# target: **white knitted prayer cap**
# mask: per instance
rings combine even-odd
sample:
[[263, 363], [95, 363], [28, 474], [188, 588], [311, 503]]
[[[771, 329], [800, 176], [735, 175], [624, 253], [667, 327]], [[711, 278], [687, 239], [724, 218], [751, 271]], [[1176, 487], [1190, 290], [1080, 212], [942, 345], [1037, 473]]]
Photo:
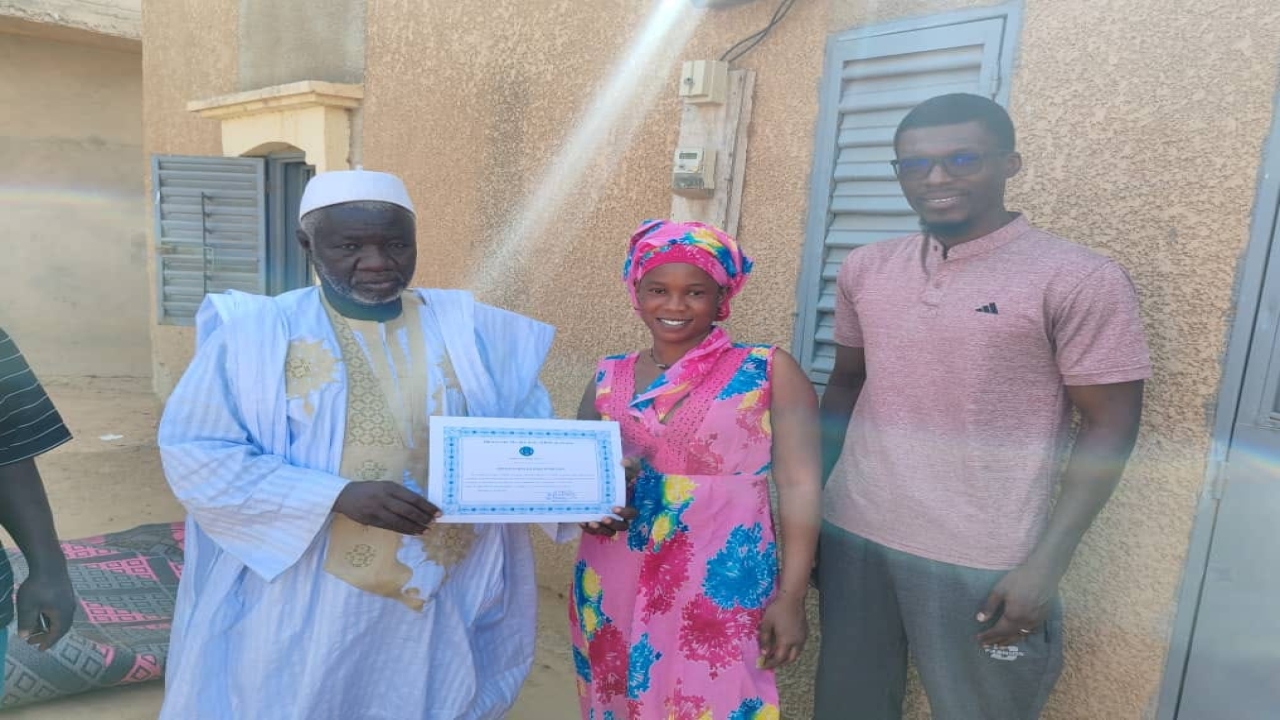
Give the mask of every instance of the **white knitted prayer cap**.
[[316, 175], [307, 184], [300, 202], [299, 219], [317, 209], [344, 203], [369, 201], [390, 203], [406, 209], [411, 213], [415, 212], [405, 185], [397, 176], [387, 173], [364, 170], [358, 166], [355, 170], [332, 171]]

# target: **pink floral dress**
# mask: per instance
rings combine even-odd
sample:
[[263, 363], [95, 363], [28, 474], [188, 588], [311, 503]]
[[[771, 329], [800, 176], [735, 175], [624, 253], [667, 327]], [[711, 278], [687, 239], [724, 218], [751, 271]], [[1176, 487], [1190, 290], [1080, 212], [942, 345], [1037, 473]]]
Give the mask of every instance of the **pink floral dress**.
[[702, 345], [637, 396], [633, 383], [637, 355], [604, 358], [597, 373], [596, 407], [602, 417], [620, 422], [625, 454], [642, 462], [631, 503], [640, 513], [627, 533], [608, 538], [584, 535], [576, 564], [569, 610], [582, 715], [587, 720], [777, 720], [778, 695], [773, 672], [759, 669], [758, 624], [777, 587], [778, 567], [767, 482], [771, 461], [770, 401], [773, 348], [734, 344], [718, 329]]

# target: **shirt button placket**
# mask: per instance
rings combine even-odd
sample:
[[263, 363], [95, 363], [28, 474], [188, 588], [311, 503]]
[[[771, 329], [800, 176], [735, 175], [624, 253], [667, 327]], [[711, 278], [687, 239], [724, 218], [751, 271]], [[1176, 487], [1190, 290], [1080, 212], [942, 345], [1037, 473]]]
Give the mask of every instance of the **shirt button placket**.
[[944, 281], [939, 275], [935, 274], [935, 276], [929, 280], [924, 290], [922, 297], [925, 315], [935, 315], [937, 312], [942, 300], [942, 289], [944, 285]]
[[928, 317], [936, 315], [942, 299], [942, 289], [945, 283], [943, 277], [945, 262], [942, 258], [940, 245], [935, 242], [930, 242], [931, 254], [926, 260], [926, 267], [933, 269], [928, 275], [921, 296], [922, 303], [921, 316]]

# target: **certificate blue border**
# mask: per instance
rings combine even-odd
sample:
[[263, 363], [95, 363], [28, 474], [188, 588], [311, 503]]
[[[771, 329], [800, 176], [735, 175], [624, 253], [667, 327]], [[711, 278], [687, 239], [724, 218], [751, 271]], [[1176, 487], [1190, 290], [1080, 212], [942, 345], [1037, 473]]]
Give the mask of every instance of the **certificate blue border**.
[[[619, 460], [614, 456], [612, 439], [613, 434], [606, 430], [546, 430], [467, 427], [446, 427], [443, 431], [443, 479], [443, 504], [440, 509], [447, 515], [469, 516], [482, 515], [590, 514], [605, 516], [612, 513], [612, 500], [618, 482]], [[598, 470], [604, 481], [604, 502], [558, 503], [552, 502], [493, 505], [465, 505], [460, 501], [458, 488], [461, 466], [459, 442], [468, 437], [520, 438], [535, 441], [542, 439], [588, 439], [596, 442]]]

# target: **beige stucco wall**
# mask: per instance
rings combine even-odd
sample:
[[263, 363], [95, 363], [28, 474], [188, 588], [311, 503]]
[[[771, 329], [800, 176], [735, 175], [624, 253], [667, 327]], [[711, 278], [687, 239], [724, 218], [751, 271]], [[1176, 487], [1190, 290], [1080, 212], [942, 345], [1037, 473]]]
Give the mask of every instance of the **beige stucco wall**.
[[[155, 154], [221, 155], [221, 135], [218, 122], [201, 119], [186, 110], [188, 101], [228, 94], [237, 90], [237, 0], [169, 0], [165, 2], [148, 2], [143, 9], [143, 90], [144, 150], [148, 159]], [[194, 334], [191, 328], [155, 325], [155, 283], [151, 282], [153, 384], [161, 397], [167, 397], [191, 359]], [[148, 273], [154, 278], [155, 267], [154, 240], [149, 229]], [[148, 197], [147, 212], [152, 212]]]
[[[202, 119], [187, 109], [187, 103], [304, 80], [360, 83], [364, 58], [364, 3], [360, 0], [327, 0], [323, 2], [250, 2], [246, 0], [182, 0], [147, 4], [143, 10], [146, 154], [223, 155], [222, 132], [218, 120]], [[191, 328], [152, 325], [153, 384], [160, 397], [168, 396], [191, 358], [194, 334]], [[153, 252], [148, 259], [149, 272], [154, 276], [155, 261]], [[346, 162], [346, 156], [332, 160]]]
[[[1119, 12], [1107, 0], [1026, 0], [1010, 103], [1021, 133], [1027, 171], [1012, 186], [1014, 205], [1053, 231], [1108, 252], [1129, 267], [1139, 287], [1157, 368], [1133, 470], [1081, 550], [1066, 584], [1068, 669], [1047, 713], [1050, 718], [1146, 718], [1154, 709], [1196, 499], [1201, 486], [1236, 263], [1247, 239], [1262, 141], [1268, 128], [1280, 54], [1280, 13], [1269, 0], [1214, 4], [1132, 0]], [[545, 375], [561, 414], [570, 414], [595, 358], [643, 342], [616, 277], [621, 248], [636, 221], [668, 211], [668, 165], [679, 128], [673, 76], [679, 59], [714, 56], [765, 23], [774, 3], [689, 15], [696, 24], [682, 50], [679, 28], [656, 56], [652, 81], [634, 79], [635, 97], [606, 98], [623, 111], [581, 155], [560, 154], [623, 49], [634, 46], [649, 3], [638, 0], [598, 0], [589, 10], [554, 0], [493, 0], [483, 3], [433, 3], [388, 0], [368, 5], [361, 145], [364, 165], [405, 176], [421, 209], [419, 283], [435, 285], [475, 285], [483, 297], [555, 324], [561, 333]], [[758, 261], [758, 273], [735, 307], [733, 329], [744, 339], [789, 343], [805, 217], [822, 53], [828, 33], [866, 24], [982, 4], [957, 0], [827, 0], [798, 4], [776, 33], [741, 62], [758, 72], [740, 235]], [[144, 18], [148, 151], [218, 154], [217, 125], [183, 113], [184, 102], [237, 89], [236, 3], [187, 1], [148, 6]], [[189, 332], [157, 328], [156, 383], [163, 391], [189, 358]], [[559, 588], [567, 581], [571, 549], [543, 546], [539, 556], [542, 583]], [[809, 663], [786, 674], [787, 718], [807, 718]], [[504, 269], [493, 277], [475, 273], [488, 266]], [[208, 60], [183, 64], [186, 54]]]
[[48, 40], [32, 31], [21, 35], [0, 33], [0, 106], [12, 111], [0, 113], [0, 200], [0, 237], [4, 237], [5, 259], [0, 265], [0, 323], [15, 337], [41, 376], [97, 375], [146, 377], [151, 373], [142, 175], [141, 64], [139, 53]]
[[344, 83], [360, 83], [364, 66], [365, 2], [360, 0], [239, 0], [238, 25], [239, 49], [237, 61], [239, 73], [238, 90], [249, 90], [306, 80], [319, 80]]
[[1068, 667], [1050, 717], [1140, 717], [1153, 710], [1196, 502], [1203, 484], [1211, 415], [1218, 388], [1236, 267], [1248, 239], [1263, 141], [1271, 124], [1280, 55], [1280, 7], [1271, 2], [1202, 3], [1141, 0], [1126, 3], [1121, 13], [1107, 0], [1087, 0], [1064, 4], [1038, 0], [1028, 5], [1011, 105], [1022, 131], [1028, 170], [1015, 187], [1015, 200], [1040, 223], [1116, 257], [1130, 269], [1140, 293], [1155, 364], [1139, 446], [1127, 479], [1084, 543], [1066, 583]]

